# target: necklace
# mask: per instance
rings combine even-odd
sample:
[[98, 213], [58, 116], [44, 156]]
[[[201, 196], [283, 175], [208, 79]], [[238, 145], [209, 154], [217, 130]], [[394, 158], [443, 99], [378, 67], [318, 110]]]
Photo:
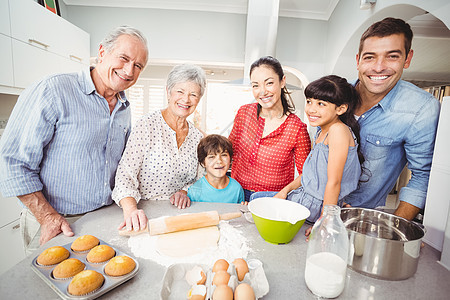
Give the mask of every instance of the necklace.
[[[280, 114], [281, 115], [274, 117], [277, 119], [281, 119], [284, 115], [282, 111]], [[265, 115], [261, 113], [260, 116], [264, 118], [265, 119], [269, 119], [269, 115]]]

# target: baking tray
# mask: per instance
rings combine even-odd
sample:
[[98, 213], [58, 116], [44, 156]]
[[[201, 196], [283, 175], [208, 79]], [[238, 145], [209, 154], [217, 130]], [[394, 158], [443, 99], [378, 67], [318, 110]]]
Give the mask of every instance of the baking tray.
[[[164, 276], [160, 296], [160, 300], [173, 300], [186, 299], [188, 291], [191, 287], [185, 279], [186, 272], [197, 266], [201, 267], [205, 273], [207, 277], [205, 285], [207, 289], [205, 300], [211, 299], [215, 287], [212, 283], [212, 278], [214, 273], [212, 273], [212, 266], [208, 266], [203, 264], [191, 263], [181, 263], [169, 266]], [[269, 293], [269, 285], [264, 271], [262, 262], [257, 259], [248, 259], [247, 263], [249, 267], [249, 272], [241, 282], [245, 282], [251, 285], [255, 293], [256, 299], [259, 299]], [[228, 271], [231, 275], [229, 285], [234, 290], [239, 283], [237, 280], [236, 272], [233, 264], [230, 264]]]
[[31, 267], [35, 273], [63, 299], [75, 299], [79, 300], [88, 299], [94, 299], [104, 294], [130, 279], [136, 275], [139, 269], [139, 263], [135, 258], [119, 250], [113, 246], [99, 239], [99, 245], [103, 244], [112, 247], [115, 252], [115, 256], [125, 255], [131, 258], [135, 261], [136, 265], [135, 269], [131, 272], [122, 276], [113, 277], [105, 274], [104, 269], [105, 266], [109, 260], [102, 263], [91, 263], [87, 261], [86, 257], [89, 251], [83, 253], [75, 252], [71, 249], [71, 243], [61, 246], [68, 250], [70, 254], [68, 258], [74, 258], [78, 259], [85, 264], [85, 270], [93, 270], [98, 272], [104, 276], [105, 280], [102, 286], [96, 291], [84, 296], [75, 296], [68, 293], [67, 288], [73, 277], [65, 279], [56, 279], [52, 277], [52, 272], [56, 265], [46, 266], [39, 265], [37, 262], [37, 256], [32, 260]]

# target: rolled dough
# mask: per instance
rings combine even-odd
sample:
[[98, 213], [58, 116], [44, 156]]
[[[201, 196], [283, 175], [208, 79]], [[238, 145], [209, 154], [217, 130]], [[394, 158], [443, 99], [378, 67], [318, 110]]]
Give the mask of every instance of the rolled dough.
[[217, 226], [210, 226], [208, 227], [195, 229], [159, 235], [156, 244], [156, 250], [162, 255], [173, 257], [186, 257], [202, 253], [208, 250], [216, 249], [220, 235], [219, 230]]

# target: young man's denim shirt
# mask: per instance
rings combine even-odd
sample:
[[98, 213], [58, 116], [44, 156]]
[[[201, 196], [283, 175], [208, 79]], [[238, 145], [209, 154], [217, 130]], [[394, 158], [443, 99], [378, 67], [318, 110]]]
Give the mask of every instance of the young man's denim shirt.
[[398, 177], [406, 163], [412, 173], [412, 177], [407, 186], [401, 189], [399, 199], [420, 208], [424, 208], [431, 166], [440, 107], [439, 102], [432, 95], [410, 83], [400, 80], [390, 92], [376, 105], [360, 116], [358, 120], [361, 127], [361, 149], [366, 161], [363, 165], [365, 170], [361, 177], [362, 181], [358, 189], [345, 198], [345, 202], [358, 207], [373, 208], [384, 205], [387, 196], [394, 186]]

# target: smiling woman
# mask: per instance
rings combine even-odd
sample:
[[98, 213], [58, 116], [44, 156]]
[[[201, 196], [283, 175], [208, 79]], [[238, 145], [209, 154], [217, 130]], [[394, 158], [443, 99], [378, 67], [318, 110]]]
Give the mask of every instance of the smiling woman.
[[149, 114], [137, 121], [133, 129], [117, 171], [115, 187], [112, 196], [113, 200], [123, 208], [124, 220], [120, 225], [119, 230], [125, 226], [128, 230], [145, 228], [147, 224], [147, 218], [144, 212], [136, 207], [140, 199], [149, 200], [165, 200], [170, 197], [171, 203], [179, 208], [186, 208], [191, 204], [187, 194], [188, 187], [204, 174], [198, 164], [196, 147], [204, 134], [192, 125], [186, 118], [194, 112], [204, 92], [206, 84], [205, 72], [199, 67], [192, 65], [178, 65], [169, 73], [166, 90], [169, 104], [167, 108]]
[[252, 85], [253, 95], [257, 103], [248, 104], [241, 107], [236, 115], [232, 131], [229, 137], [232, 143], [235, 154], [232, 166], [231, 176], [239, 182], [244, 189], [246, 202], [250, 197], [251, 193], [261, 191], [279, 191], [286, 185], [294, 179], [296, 165], [298, 173], [302, 173], [303, 164], [311, 148], [310, 140], [306, 125], [294, 113], [294, 108], [289, 93], [286, 88], [286, 79], [280, 63], [277, 59], [267, 56], [259, 59], [253, 63], [250, 69], [250, 80]]

